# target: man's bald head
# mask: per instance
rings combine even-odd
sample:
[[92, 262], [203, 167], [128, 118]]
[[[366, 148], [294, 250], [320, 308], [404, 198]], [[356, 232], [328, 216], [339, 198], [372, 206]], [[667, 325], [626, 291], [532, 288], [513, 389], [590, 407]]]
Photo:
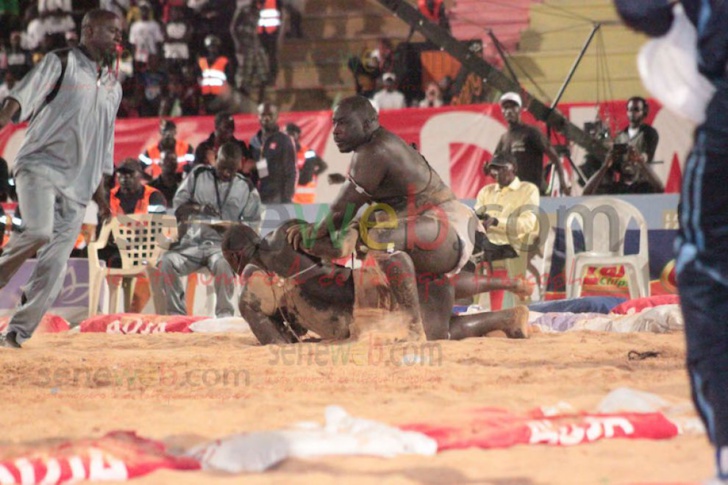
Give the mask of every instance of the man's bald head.
[[378, 119], [378, 114], [369, 100], [361, 96], [353, 96], [344, 99], [337, 106], [334, 111], [333, 120], [334, 127], [333, 131], [334, 141], [341, 152], [344, 153], [354, 151], [369, 141], [376, 130], [380, 127]]
[[85, 14], [82, 20], [82, 29], [90, 27], [97, 25], [103, 21], [113, 21], [119, 17], [113, 12], [107, 10], [101, 9], [93, 9]]
[[338, 110], [342, 109], [357, 114], [362, 121], [366, 121], [377, 126], [378, 128], [378, 114], [376, 110], [369, 99], [359, 95], [355, 95], [344, 99], [340, 102], [336, 109]]
[[110, 11], [102, 9], [94, 9], [85, 14], [82, 21], [81, 37], [80, 44], [87, 48], [93, 58], [98, 61], [104, 58], [107, 63], [112, 58], [118, 46], [120, 46], [122, 41], [122, 30], [120, 18], [114, 13]]

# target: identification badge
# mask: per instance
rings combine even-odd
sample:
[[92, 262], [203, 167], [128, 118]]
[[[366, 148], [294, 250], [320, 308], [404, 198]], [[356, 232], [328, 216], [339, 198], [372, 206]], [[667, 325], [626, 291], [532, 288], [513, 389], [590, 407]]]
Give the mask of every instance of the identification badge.
[[258, 174], [260, 178], [264, 178], [268, 176], [269, 174], [267, 160], [264, 158], [256, 162], [256, 168], [258, 172]]

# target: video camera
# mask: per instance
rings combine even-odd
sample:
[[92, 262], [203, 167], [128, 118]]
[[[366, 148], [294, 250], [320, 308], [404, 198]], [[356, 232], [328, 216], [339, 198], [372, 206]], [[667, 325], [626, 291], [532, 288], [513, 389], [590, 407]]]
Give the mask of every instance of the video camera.
[[605, 140], [610, 138], [609, 127], [601, 120], [597, 120], [593, 122], [585, 122], [583, 126], [584, 126], [584, 131], [591, 137], [596, 140]]

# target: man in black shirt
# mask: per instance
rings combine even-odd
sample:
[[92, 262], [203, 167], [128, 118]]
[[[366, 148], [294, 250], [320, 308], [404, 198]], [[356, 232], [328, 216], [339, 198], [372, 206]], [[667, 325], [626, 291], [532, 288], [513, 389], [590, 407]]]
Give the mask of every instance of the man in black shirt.
[[161, 152], [161, 174], [147, 185], [151, 186], [161, 192], [166, 200], [166, 207], [169, 208], [173, 207], [173, 200], [182, 178], [182, 174], [177, 173], [178, 163], [176, 153], [171, 150]]
[[241, 171], [245, 164], [245, 161], [251, 158], [250, 150], [244, 141], [238, 139], [234, 137], [235, 123], [234, 119], [230, 113], [219, 113], [215, 116], [214, 125], [214, 132], [209, 135], [209, 137], [198, 145], [195, 151], [194, 158], [194, 164], [185, 166], [185, 171], [189, 172], [198, 165], [209, 165], [213, 164], [219, 149], [223, 144], [229, 141], [234, 142], [241, 148], [242, 156], [240, 164]]
[[519, 94], [511, 91], [502, 95], [500, 99], [500, 104], [503, 115], [508, 124], [508, 131], [504, 133], [499, 141], [494, 154], [509, 153], [513, 155], [517, 162], [517, 175], [521, 180], [530, 182], [539, 187], [542, 195], [546, 195], [546, 184], [543, 173], [543, 157], [545, 153], [557, 171], [562, 194], [570, 195], [571, 187], [566, 179], [560, 158], [543, 133], [535, 127], [524, 124], [521, 120], [522, 99]]
[[622, 143], [631, 145], [649, 164], [653, 161], [656, 149], [659, 139], [659, 134], [652, 126], [648, 125], [644, 122], [649, 112], [649, 106], [647, 102], [643, 97], [635, 96], [629, 99], [627, 103], [627, 113], [629, 125], [617, 134], [615, 138], [615, 143]]
[[278, 125], [278, 107], [271, 103], [264, 103], [258, 106], [258, 116], [261, 128], [258, 132], [250, 141], [250, 147], [255, 165], [251, 179], [258, 184], [258, 190], [263, 203], [291, 203], [295, 190], [297, 176], [296, 169], [296, 151], [292, 139], [285, 133], [281, 131]]

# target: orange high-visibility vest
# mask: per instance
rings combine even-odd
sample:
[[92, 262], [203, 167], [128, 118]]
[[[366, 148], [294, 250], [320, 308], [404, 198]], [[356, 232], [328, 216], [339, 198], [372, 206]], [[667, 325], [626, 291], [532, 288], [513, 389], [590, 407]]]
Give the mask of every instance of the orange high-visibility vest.
[[[138, 200], [133, 213], [138, 214], [147, 214], [150, 203], [150, 198], [152, 194], [159, 191], [152, 187], [145, 185], [143, 186], [144, 192], [142, 197]], [[111, 216], [114, 217], [119, 215], [126, 214], [121, 206], [121, 202], [117, 195], [121, 187], [116, 187], [110, 191], [110, 206]]]
[[[157, 143], [148, 147], [145, 153], [141, 154], [139, 158], [144, 164], [148, 165], [145, 172], [154, 178], [158, 177], [161, 173], [161, 152]], [[177, 173], [183, 173], [186, 164], [190, 164], [194, 162], [194, 154], [190, 152], [190, 144], [181, 140], [176, 140], [175, 151], [178, 163]]]
[[227, 85], [227, 78], [225, 73], [225, 69], [229, 61], [226, 56], [219, 56], [210, 67], [206, 58], [202, 56], [199, 60], [199, 66], [202, 72], [202, 78], [200, 81], [201, 93], [204, 95], [218, 95], [223, 92]]
[[418, 5], [420, 12], [431, 21], [435, 23], [439, 22], [440, 13], [442, 2], [442, 0], [434, 0], [433, 11], [430, 11], [427, 6], [427, 0], [419, 0]]
[[[302, 185], [297, 183], [295, 187], [295, 192], [292, 201], [293, 203], [304, 204], [310, 204], [315, 202], [315, 196], [317, 184], [317, 177], [314, 175], [310, 182]], [[301, 146], [297, 153], [296, 167], [299, 172], [303, 169], [306, 161], [306, 154], [311, 150], [307, 147], [302, 145]], [[316, 156], [312, 151], [311, 155]]]
[[275, 33], [280, 27], [282, 22], [280, 10], [277, 9], [277, 4], [276, 0], [266, 0], [260, 11], [259, 16], [257, 32], [271, 34]]

